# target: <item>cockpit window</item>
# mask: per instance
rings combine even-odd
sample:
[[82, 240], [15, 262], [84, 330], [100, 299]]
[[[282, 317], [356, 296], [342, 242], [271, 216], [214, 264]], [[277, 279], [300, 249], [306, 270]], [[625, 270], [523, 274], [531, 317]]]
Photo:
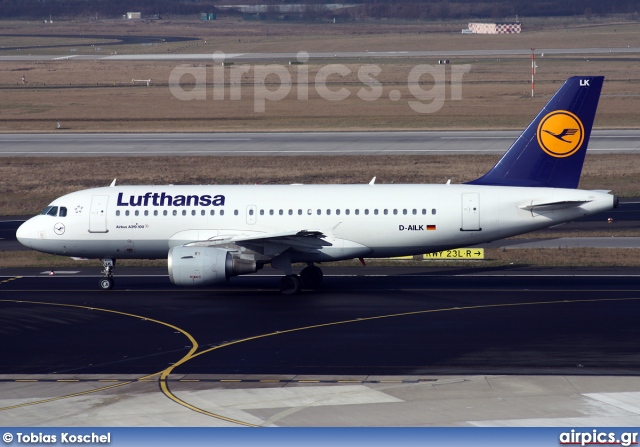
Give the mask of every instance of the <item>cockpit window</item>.
[[[56, 206], [47, 206], [41, 213], [41, 215], [45, 215], [54, 216], [54, 217], [58, 215], [58, 207]], [[65, 210], [65, 215], [66, 213], [66, 208]]]
[[67, 213], [67, 208], [65, 207], [60, 207], [58, 216], [61, 217], [66, 217]]

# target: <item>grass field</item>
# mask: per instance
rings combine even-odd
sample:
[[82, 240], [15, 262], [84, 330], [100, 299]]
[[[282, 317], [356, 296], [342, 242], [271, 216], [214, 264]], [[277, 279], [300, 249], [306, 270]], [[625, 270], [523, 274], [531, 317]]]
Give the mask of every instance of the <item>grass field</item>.
[[[518, 129], [526, 125], [566, 78], [576, 74], [605, 75], [606, 81], [595, 127], [636, 127], [640, 121], [640, 76], [637, 72], [638, 54], [582, 55], [569, 57], [544, 55], [537, 58], [536, 95], [531, 99], [530, 80], [531, 62], [529, 56], [499, 58], [447, 57], [447, 50], [610, 47], [623, 48], [640, 40], [640, 23], [613, 24], [570, 22], [562, 28], [526, 31], [519, 35], [460, 35], [461, 23], [393, 24], [295, 24], [222, 21], [211, 24], [176, 22], [127, 23], [116, 21], [101, 23], [8, 26], [10, 32], [84, 33], [118, 35], [144, 34], [198, 36], [200, 41], [140, 46], [88, 47], [90, 52], [114, 53], [171, 53], [339, 51], [378, 51], [439, 50], [453, 64], [446, 67], [443, 106], [428, 113], [416, 113], [410, 103], [430, 104], [434, 81], [428, 73], [419, 78], [420, 85], [410, 83], [412, 70], [425, 63], [437, 68], [437, 59], [407, 58], [367, 58], [363, 60], [339, 60], [348, 74], [331, 74], [324, 83], [317, 80], [318, 73], [336, 60], [313, 60], [302, 68], [278, 61], [278, 70], [286, 70], [292, 84], [274, 74], [261, 77], [259, 68], [274, 63], [268, 60], [225, 68], [209, 63], [56, 60], [31, 62], [3, 62], [0, 66], [0, 132], [40, 132], [53, 130], [60, 120], [65, 132], [214, 131], [249, 131], [448, 129]], [[283, 99], [265, 102], [265, 112], [257, 111], [256, 95], [265, 90], [284, 92]], [[182, 100], [195, 86], [197, 76], [202, 76], [204, 99]], [[357, 71], [369, 64], [378, 67], [373, 87]], [[461, 85], [449, 85], [453, 71], [466, 66]], [[183, 72], [178, 90], [169, 89], [170, 77], [180, 68]], [[219, 89], [224, 75], [224, 99], [214, 99], [214, 83]], [[132, 85], [131, 79], [152, 79], [152, 86]], [[335, 93], [323, 93], [322, 86], [333, 92], [343, 91], [347, 97], [336, 101]], [[365, 100], [358, 96], [375, 89], [376, 100]], [[27, 52], [55, 53], [54, 49], [32, 49]], [[37, 39], [25, 36], [25, 45], [34, 45]], [[301, 99], [301, 89], [308, 89], [308, 99]], [[19, 37], [10, 37], [12, 45], [19, 44]], [[70, 54], [68, 48], [60, 48], [60, 54]], [[460, 99], [453, 98], [457, 87]], [[14, 50], [0, 54], [18, 53]]]

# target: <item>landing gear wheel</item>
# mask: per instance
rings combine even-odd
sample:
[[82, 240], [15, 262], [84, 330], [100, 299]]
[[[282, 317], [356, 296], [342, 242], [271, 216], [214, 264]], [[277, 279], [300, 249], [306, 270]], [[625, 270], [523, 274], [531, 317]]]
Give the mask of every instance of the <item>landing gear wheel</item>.
[[104, 269], [102, 272], [104, 277], [100, 279], [99, 283], [99, 287], [103, 290], [111, 290], [114, 285], [113, 274], [113, 270], [115, 267], [116, 259], [107, 258], [103, 258], [101, 261], [103, 265]]
[[302, 287], [302, 280], [296, 275], [287, 275], [281, 279], [280, 286], [280, 290], [282, 294], [287, 295], [293, 295], [297, 294], [301, 291]]
[[99, 285], [102, 290], [110, 290], [114, 287], [114, 282], [113, 278], [108, 277], [106, 278], [101, 278], [99, 282]]
[[323, 278], [323, 272], [318, 266], [311, 265], [304, 268], [300, 273], [300, 277], [302, 281], [304, 287], [313, 289], [317, 288], [320, 284]]

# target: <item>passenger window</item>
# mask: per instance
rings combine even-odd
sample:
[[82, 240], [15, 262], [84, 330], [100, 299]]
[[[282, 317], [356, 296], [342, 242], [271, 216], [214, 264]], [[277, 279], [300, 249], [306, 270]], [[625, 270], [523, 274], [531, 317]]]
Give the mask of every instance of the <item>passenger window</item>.
[[195, 216], [196, 214], [196, 210], [192, 210], [191, 214], [193, 215], [191, 216]]
[[356, 209], [355, 212], [356, 215], [359, 215], [359, 209]]
[[270, 210], [269, 213], [270, 215], [274, 215], [274, 210]]
[[289, 215], [293, 215], [293, 210], [289, 209], [288, 213]]
[[369, 210], [367, 209], [365, 209], [364, 212], [365, 215], [368, 215], [369, 214]]
[[252, 216], [254, 215], [254, 210], [252, 209], [249, 210], [249, 215]]
[[432, 209], [432, 215], [436, 215], [436, 209], [434, 209], [436, 208]]
[[413, 215], [417, 215], [417, 209], [413, 209], [412, 211]]
[[336, 215], [340, 215], [340, 209], [337, 209], [336, 211]]
[[302, 209], [299, 209], [298, 211], [298, 215], [302, 215]]
[[407, 215], [408, 211], [407, 213], [407, 209], [403, 209], [403, 215]]
[[237, 216], [238, 216], [239, 213], [238, 210], [234, 210], [234, 215]]
[[308, 209], [307, 213], [308, 215], [312, 215], [312, 210], [310, 209]]
[[386, 209], [385, 208], [383, 212], [385, 216], [386, 215], [388, 214], [388, 210]]
[[345, 212], [346, 215], [349, 215], [350, 214], [350, 210], [348, 209], [346, 209]]
[[374, 211], [374, 215], [378, 215], [378, 209], [375, 209]]
[[264, 211], [262, 208], [260, 211], [260, 215], [263, 216], [264, 215]]
[[331, 210], [329, 209], [327, 209], [327, 215], [331, 215]]
[[321, 215], [322, 213], [321, 209], [318, 209], [317, 211], [317, 215]]
[[120, 216], [120, 210], [116, 210], [116, 216]]
[[215, 210], [210, 210], [210, 214], [211, 216], [215, 215]]
[[173, 210], [172, 214], [174, 215], [172, 216], [177, 216], [177, 210]]
[[204, 209], [202, 210], [201, 211], [201, 216], [205, 216], [206, 212]]
[[125, 212], [125, 216], [129, 216], [130, 212], [129, 214], [129, 210], [126, 210]]
[[425, 215], [427, 214], [427, 210], [426, 209], [422, 209], [422, 214]]
[[224, 216], [224, 210], [220, 210], [220, 216]]
[[279, 215], [281, 215], [281, 217], [284, 213], [284, 212], [281, 208], [279, 211]]
[[134, 213], [136, 217], [137, 216], [139, 215], [139, 211], [137, 210], [136, 209]]
[[167, 216], [168, 213], [167, 210], [163, 210], [163, 216]]
[[393, 212], [394, 215], [397, 215], [398, 214], [398, 210], [396, 209], [394, 209]]
[[158, 216], [158, 210], [154, 210], [154, 216]]
[[186, 216], [187, 212], [186, 210], [182, 210], [182, 216]]
[[148, 216], [148, 210], [145, 210], [144, 213], [145, 216]]

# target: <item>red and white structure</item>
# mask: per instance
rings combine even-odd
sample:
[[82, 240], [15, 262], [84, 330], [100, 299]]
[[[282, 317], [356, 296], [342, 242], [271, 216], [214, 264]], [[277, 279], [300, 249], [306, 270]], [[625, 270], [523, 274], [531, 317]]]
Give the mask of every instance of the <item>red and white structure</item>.
[[516, 34], [521, 33], [521, 22], [514, 22], [512, 23], [469, 23], [468, 27], [471, 32], [477, 34]]

